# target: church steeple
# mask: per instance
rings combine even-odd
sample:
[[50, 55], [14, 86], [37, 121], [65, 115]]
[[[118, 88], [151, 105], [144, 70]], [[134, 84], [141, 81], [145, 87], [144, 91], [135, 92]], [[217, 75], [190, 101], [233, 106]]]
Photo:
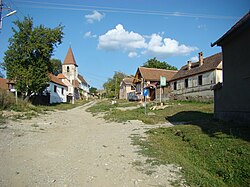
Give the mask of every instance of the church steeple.
[[76, 63], [73, 53], [71, 47], [69, 47], [66, 57], [65, 57], [63, 65], [73, 65], [78, 66]]

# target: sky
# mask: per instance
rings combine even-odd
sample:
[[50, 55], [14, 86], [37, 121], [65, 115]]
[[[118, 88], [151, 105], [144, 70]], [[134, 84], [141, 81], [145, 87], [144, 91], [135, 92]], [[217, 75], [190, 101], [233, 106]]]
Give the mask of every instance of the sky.
[[[77, 63], [79, 72], [91, 86], [101, 89], [104, 82], [113, 76], [115, 71], [123, 72], [128, 75], [134, 75], [138, 67], [143, 65], [147, 60], [156, 57], [159, 61], [164, 61], [173, 66], [180, 68], [186, 64], [189, 59], [195, 62], [198, 60], [198, 53], [202, 51], [205, 58], [222, 51], [220, 47], [211, 47], [211, 43], [215, 42], [239, 20], [243, 16], [250, 10], [250, 0], [125, 0], [76, 0], [72, 1], [60, 0], [2, 0], [4, 4], [8, 6], [13, 10], [17, 10], [16, 14], [3, 19], [3, 26], [0, 32], [0, 62], [3, 61], [4, 53], [8, 48], [8, 40], [13, 34], [11, 27], [15, 27], [12, 21], [18, 20], [22, 21], [25, 15], [32, 17], [36, 27], [41, 24], [48, 28], [54, 28], [60, 25], [64, 26], [63, 30], [64, 34], [62, 44], [57, 46], [52, 57], [59, 59], [63, 62], [69, 47], [71, 46]], [[6, 15], [9, 11], [3, 9], [2, 16]]]

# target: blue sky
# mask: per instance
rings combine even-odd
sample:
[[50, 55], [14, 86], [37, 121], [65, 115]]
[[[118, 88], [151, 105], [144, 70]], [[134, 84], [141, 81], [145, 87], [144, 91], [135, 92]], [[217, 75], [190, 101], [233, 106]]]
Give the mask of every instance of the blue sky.
[[[64, 26], [64, 36], [63, 43], [55, 49], [53, 58], [58, 58], [63, 62], [69, 46], [71, 46], [80, 72], [92, 87], [102, 88], [103, 83], [117, 71], [121, 71], [129, 75], [134, 75], [138, 66], [140, 66], [149, 59], [155, 57], [179, 68], [184, 65], [189, 60], [197, 60], [198, 52], [202, 51], [205, 58], [222, 50], [218, 47], [210, 47], [211, 42], [215, 41], [225, 33], [229, 29], [245, 14], [250, 10], [250, 0], [136, 0], [76, 0], [72, 1], [60, 0], [3, 0], [4, 3], [8, 5], [13, 9], [17, 10], [17, 14], [3, 19], [3, 27], [0, 34], [0, 61], [2, 61], [4, 54], [8, 46], [8, 40], [12, 35], [11, 27], [14, 26], [12, 22], [17, 19], [22, 20], [24, 16], [29, 16], [33, 18], [35, 25], [43, 24], [47, 27], [55, 27], [60, 24]], [[3, 15], [9, 12], [4, 10]]]

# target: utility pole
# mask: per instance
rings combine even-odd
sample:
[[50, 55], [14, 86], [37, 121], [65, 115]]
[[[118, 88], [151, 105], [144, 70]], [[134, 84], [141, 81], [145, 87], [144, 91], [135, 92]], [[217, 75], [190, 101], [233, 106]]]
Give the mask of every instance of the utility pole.
[[[12, 11], [7, 14], [3, 16], [2, 17], [2, 12], [4, 8], [3, 7], [4, 3], [3, 5], [3, 0], [0, 0], [0, 31], [2, 28], [2, 23], [3, 19], [12, 15], [16, 13], [16, 10]], [[12, 9], [8, 7], [5, 9], [10, 10]]]

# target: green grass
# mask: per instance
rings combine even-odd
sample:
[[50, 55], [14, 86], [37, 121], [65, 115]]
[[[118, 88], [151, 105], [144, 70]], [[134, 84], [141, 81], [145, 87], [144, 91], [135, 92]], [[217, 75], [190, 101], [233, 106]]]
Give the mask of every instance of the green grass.
[[134, 144], [142, 146], [141, 147], [140, 153], [151, 158], [161, 164], [173, 163], [182, 167], [182, 172], [189, 186], [250, 186], [250, 134], [250, 130], [246, 127], [238, 127], [231, 124], [213, 121], [208, 122], [201, 123], [194, 125], [179, 125], [169, 128], [158, 128], [147, 131], [148, 137], [146, 141], [137, 136], [132, 137]]
[[[170, 101], [166, 104], [170, 105], [163, 110], [153, 111], [148, 109], [155, 104], [147, 105], [147, 113], [152, 112], [156, 115], [144, 115], [144, 108], [140, 108], [132, 110], [122, 111], [116, 109], [120, 104], [111, 105], [110, 101], [101, 102], [89, 109], [94, 114], [101, 112], [105, 112], [104, 118], [107, 120], [121, 122], [136, 119], [148, 124], [154, 124], [163, 123], [168, 121], [174, 124], [180, 124], [173, 127], [152, 129], [147, 132], [148, 135], [146, 139], [140, 137], [136, 134], [132, 135], [133, 144], [140, 145], [141, 149], [139, 153], [148, 157], [147, 162], [151, 162], [152, 165], [163, 164], [175, 164], [181, 167], [181, 171], [188, 185], [193, 186], [226, 186], [250, 186], [250, 128], [245, 126], [240, 126], [236, 124], [222, 122], [213, 120], [213, 103], [188, 102]], [[141, 163], [132, 163], [138, 165]], [[127, 106], [124, 101], [123, 105]]]
[[[67, 110], [72, 109], [76, 107], [81, 106], [89, 102], [90, 101], [83, 100], [79, 100], [74, 103], [76, 104], [66, 103], [54, 104], [46, 106], [42, 105], [33, 105], [29, 102], [19, 99], [17, 105], [16, 103], [12, 103], [12, 104], [5, 108], [5, 110], [13, 111], [16, 113], [14, 113], [10, 116], [8, 118], [13, 120], [24, 119], [30, 119], [39, 115], [39, 114], [43, 114], [47, 111], [63, 110]], [[0, 115], [0, 124], [1, 124], [5, 123], [6, 119], [1, 113]]]
[[[116, 104], [112, 105], [110, 100], [106, 100], [98, 103], [90, 108], [89, 107], [88, 111], [93, 113], [94, 115], [100, 112], [104, 112], [105, 114], [104, 119], [110, 121], [125, 122], [129, 120], [140, 120], [147, 124], [154, 124], [163, 123], [167, 121], [172, 121], [170, 122], [178, 121], [182, 122], [183, 121], [189, 121], [204, 120], [211, 119], [213, 115], [213, 104], [208, 104], [193, 102], [180, 102], [172, 101], [168, 103], [169, 107], [168, 107], [163, 110], [155, 110], [153, 111], [149, 109], [156, 104], [148, 104], [147, 107], [146, 113], [153, 112], [155, 115], [145, 115], [145, 108], [141, 107], [137, 109], [131, 110], [122, 111], [117, 109], [117, 107], [137, 106], [139, 104], [135, 102], [127, 102], [123, 101], [120, 103], [119, 99]], [[185, 112], [189, 111], [188, 116]]]

